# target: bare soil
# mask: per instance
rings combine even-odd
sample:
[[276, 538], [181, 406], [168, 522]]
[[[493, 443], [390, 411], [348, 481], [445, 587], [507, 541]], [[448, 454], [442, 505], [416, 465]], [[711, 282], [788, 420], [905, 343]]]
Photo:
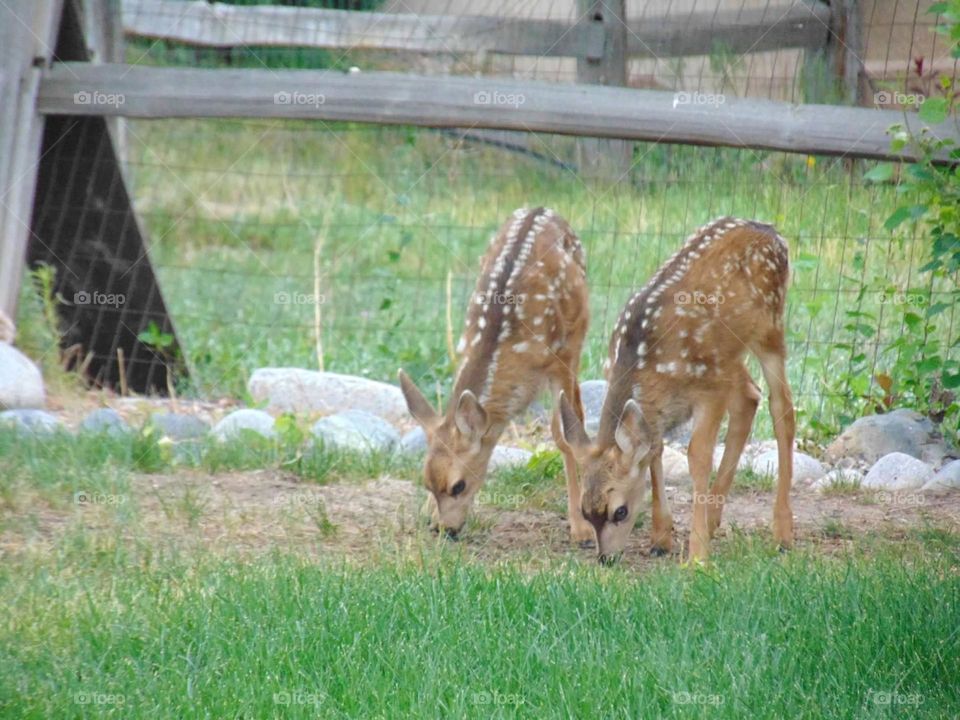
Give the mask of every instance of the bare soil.
[[[256, 556], [276, 550], [359, 563], [390, 557], [415, 557], [420, 547], [441, 542], [427, 530], [419, 511], [426, 494], [411, 482], [386, 477], [363, 484], [318, 485], [304, 482], [278, 471], [254, 471], [210, 475], [198, 472], [134, 477], [131, 496], [119, 504], [97, 503], [61, 508], [45, 507], [40, 499], [22, 512], [21, 522], [6, 520], [0, 528], [0, 556], [29, 549], [51, 548], [67, 533], [79, 527], [127, 539], [145, 539], [152, 545]], [[824, 495], [798, 487], [792, 497], [798, 546], [813, 546], [830, 553], [876, 536], [896, 542], [925, 527], [960, 533], [960, 495], [932, 497], [916, 493], [890, 497], [859, 491], [841, 495]], [[566, 519], [561, 513], [534, 509], [479, 506], [454, 547], [469, 557], [492, 563], [513, 559], [536, 565], [571, 556], [591, 562], [595, 551], [580, 549], [569, 541]], [[721, 545], [740, 533], [769, 539], [773, 492], [736, 491], [729, 497], [717, 541]], [[691, 510], [689, 496], [673, 492], [674, 562], [679, 561], [689, 533]], [[635, 529], [623, 561], [628, 567], [643, 568], [672, 560], [651, 557], [647, 525]]]

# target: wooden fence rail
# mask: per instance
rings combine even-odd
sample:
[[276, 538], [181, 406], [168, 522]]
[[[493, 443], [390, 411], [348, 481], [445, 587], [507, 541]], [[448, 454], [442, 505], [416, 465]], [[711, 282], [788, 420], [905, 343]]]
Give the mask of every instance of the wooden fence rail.
[[[916, 113], [822, 105], [791, 105], [787, 103], [712, 95], [486, 78], [454, 77], [429, 77], [389, 73], [347, 74], [333, 71], [205, 70], [105, 64], [59, 63], [43, 74], [38, 97], [38, 111], [48, 114], [123, 116], [143, 118], [226, 117], [305, 119], [441, 127], [502, 129], [636, 140], [724, 146], [870, 158], [913, 158], [909, 150], [900, 156], [891, 153], [886, 128], [899, 121], [917, 132], [923, 125]], [[956, 118], [931, 129], [938, 136], [960, 141], [960, 128]]]
[[[484, 52], [551, 57], [600, 58], [606, 41], [603, 25], [587, 14], [575, 23], [542, 19], [387, 13], [276, 6], [236, 6], [202, 1], [180, 2], [172, 0], [122, 0], [124, 30], [127, 35], [170, 40], [206, 47], [261, 46], [288, 46], [339, 49], [377, 49], [436, 54]], [[827, 41], [831, 14], [829, 6], [817, 0], [804, 0], [788, 6], [713, 12], [698, 12], [628, 19], [626, 54], [633, 57], [669, 57], [707, 55], [720, 48], [739, 54], [786, 48], [822, 48]]]

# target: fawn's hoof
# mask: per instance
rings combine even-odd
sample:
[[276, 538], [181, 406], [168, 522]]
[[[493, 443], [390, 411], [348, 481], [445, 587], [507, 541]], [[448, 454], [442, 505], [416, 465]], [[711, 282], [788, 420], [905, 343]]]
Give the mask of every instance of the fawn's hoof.
[[665, 556], [669, 554], [669, 550], [658, 546], [653, 546], [650, 550], [650, 555], [654, 557], [661, 557]]
[[596, 542], [592, 539], [584, 539], [579, 541], [578, 542], [578, 546], [582, 549], [596, 549]]

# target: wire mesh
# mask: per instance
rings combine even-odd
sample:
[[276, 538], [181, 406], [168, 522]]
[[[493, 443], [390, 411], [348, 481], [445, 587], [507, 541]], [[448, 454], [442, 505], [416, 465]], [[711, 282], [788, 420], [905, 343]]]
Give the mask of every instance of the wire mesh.
[[[934, 319], [934, 335], [947, 347], [957, 338], [956, 277], [935, 281], [918, 272], [926, 251], [925, 239], [910, 230], [887, 231], [883, 223], [900, 198], [894, 185], [869, 183], [862, 177], [872, 164], [836, 158], [651, 143], [634, 144], [631, 168], [618, 178], [587, 178], [576, 171], [576, 138], [522, 133], [522, 153], [504, 148], [504, 144], [455, 131], [298, 121], [180, 120], [127, 122], [125, 167], [135, 207], [150, 239], [149, 251], [191, 370], [189, 393], [243, 395], [248, 374], [259, 366], [317, 366], [316, 336], [323, 340], [325, 368], [392, 381], [399, 365], [442, 394], [454, 366], [447, 352], [447, 313], [452, 314], [454, 343], [489, 234], [518, 206], [548, 205], [567, 218], [582, 238], [587, 253], [592, 322], [583, 360], [583, 378], [599, 377], [611, 329], [624, 302], [696, 227], [720, 215], [735, 215], [774, 223], [791, 244], [793, 276], [788, 305], [789, 374], [798, 406], [807, 419], [831, 425], [859, 412], [875, 393], [877, 377], [899, 363], [894, 341], [903, 332], [906, 308], [944, 301], [950, 307]], [[411, 54], [244, 45], [241, 35], [230, 48], [200, 48], [154, 39], [138, 39], [128, 47], [127, 60], [143, 63], [338, 67], [368, 60], [370, 67], [446, 73], [479, 72], [564, 81], [576, 80], [576, 60], [465, 53]], [[795, 48], [729, 57], [716, 48], [702, 57], [630, 60], [631, 85], [800, 99], [815, 53]], [[863, 3], [866, 72], [870, 83], [900, 82], [909, 90], [912, 71], [945, 66], [946, 49], [921, 19], [926, 3], [884, 2]], [[390, 0], [362, 8], [385, 13], [575, 21], [578, 6], [572, 2], [481, 2]], [[629, 0], [627, 20], [755, 11], [776, 15], [798, 4], [764, 1]], [[174, 2], [127, 2], [124, 12], [169, 12]], [[312, 9], [294, 7], [289, 22], [296, 22]], [[945, 352], [955, 359], [960, 351], [955, 344]]]

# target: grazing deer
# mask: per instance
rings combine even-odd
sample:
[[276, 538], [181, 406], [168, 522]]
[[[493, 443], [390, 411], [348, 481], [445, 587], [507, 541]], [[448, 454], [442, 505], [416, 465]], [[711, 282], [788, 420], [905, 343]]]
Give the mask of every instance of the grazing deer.
[[[661, 554], [671, 551], [672, 520], [663, 485], [662, 451], [664, 434], [693, 415], [694, 423], [688, 450], [689, 470], [693, 480], [693, 513], [689, 558], [706, 559], [710, 539], [720, 522], [722, 509], [761, 397], [743, 362], [748, 351], [758, 358], [770, 392], [770, 407], [778, 448], [778, 482], [773, 521], [775, 538], [783, 548], [791, 545], [793, 533], [790, 497], [795, 417], [785, 370], [784, 306], [789, 272], [787, 242], [769, 225], [726, 217], [700, 228], [625, 305], [612, 335], [605, 369], [609, 383], [596, 440], [591, 442], [571, 405], [561, 397], [563, 435], [578, 459], [583, 480], [582, 511], [596, 529], [600, 562], [613, 561], [623, 550], [640, 507], [644, 487], [643, 478], [649, 467], [652, 489], [652, 553]], [[708, 489], [713, 453], [723, 414], [730, 413], [725, 448], [714, 484]]]
[[451, 403], [445, 415], [438, 414], [402, 369], [398, 376], [410, 412], [425, 430], [428, 443], [424, 473], [425, 485], [434, 498], [433, 527], [455, 537], [465, 522], [472, 500], [484, 482], [490, 457], [509, 420], [525, 410], [545, 384], [550, 387], [557, 401], [550, 429], [564, 457], [572, 538], [584, 545], [593, 541], [593, 528], [580, 513], [580, 492], [576, 472], [576, 461], [560, 430], [559, 395], [568, 397], [568, 412], [582, 421], [583, 415], [577, 378], [581, 350], [588, 323], [588, 297], [583, 246], [566, 221], [549, 209], [517, 209], [493, 238], [485, 255], [480, 277], [467, 312], [466, 325], [457, 350], [462, 359], [455, 380]]

